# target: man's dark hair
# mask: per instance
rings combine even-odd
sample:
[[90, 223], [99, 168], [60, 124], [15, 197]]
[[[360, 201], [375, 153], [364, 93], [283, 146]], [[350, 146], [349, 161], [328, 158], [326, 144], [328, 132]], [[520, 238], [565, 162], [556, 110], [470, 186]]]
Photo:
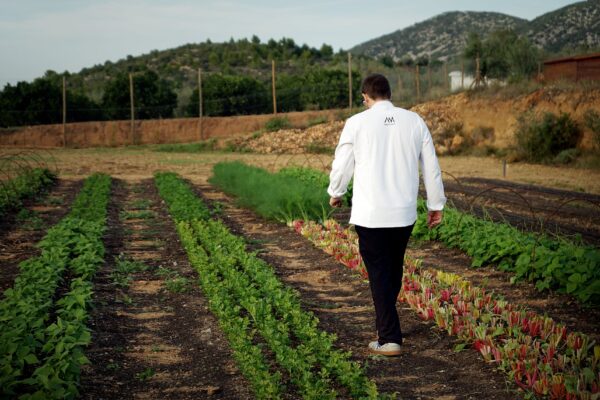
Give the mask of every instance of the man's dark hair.
[[380, 74], [371, 74], [364, 79], [362, 85], [361, 92], [367, 95], [371, 98], [375, 100], [380, 99], [391, 99], [391, 91], [389, 83], [386, 77]]

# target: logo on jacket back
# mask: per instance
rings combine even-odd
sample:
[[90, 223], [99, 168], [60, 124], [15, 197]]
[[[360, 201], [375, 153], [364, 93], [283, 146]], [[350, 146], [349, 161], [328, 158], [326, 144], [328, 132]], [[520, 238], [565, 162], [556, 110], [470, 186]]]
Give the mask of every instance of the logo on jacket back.
[[392, 116], [387, 116], [384, 121], [384, 125], [395, 125], [394, 117]]

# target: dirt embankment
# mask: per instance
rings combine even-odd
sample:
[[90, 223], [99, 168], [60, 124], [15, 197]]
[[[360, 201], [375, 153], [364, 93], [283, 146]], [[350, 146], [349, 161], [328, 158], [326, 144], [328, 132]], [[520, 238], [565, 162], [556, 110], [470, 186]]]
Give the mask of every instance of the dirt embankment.
[[[225, 117], [205, 117], [202, 121], [202, 133], [200, 137], [199, 122], [197, 118], [181, 118], [135, 121], [132, 130], [131, 121], [126, 120], [70, 123], [66, 124], [64, 139], [67, 147], [77, 148], [92, 147], [112, 147], [136, 144], [150, 144], [195, 142], [201, 139], [220, 138], [246, 134], [263, 129], [266, 123], [275, 117], [272, 113], [262, 115], [248, 115]], [[40, 125], [0, 130], [0, 146], [7, 147], [21, 147], [52, 148], [63, 147], [63, 125], [59, 124], [52, 125]], [[314, 111], [280, 113], [275, 116], [287, 119], [292, 126], [306, 126], [317, 119], [334, 120], [338, 118], [339, 110], [320, 110]]]
[[579, 123], [584, 133], [579, 145], [582, 148], [590, 148], [592, 144], [592, 133], [583, 122], [585, 112], [591, 109], [600, 113], [600, 89], [562, 89], [547, 87], [516, 97], [509, 98], [500, 94], [496, 95], [471, 93], [462, 93], [439, 100], [417, 105], [412, 110], [422, 115], [431, 130], [440, 154], [451, 153], [466, 141], [479, 145], [485, 145], [501, 148], [510, 147], [514, 142], [518, 119], [523, 113], [531, 112], [537, 115], [547, 112], [558, 114], [566, 112]]
[[[432, 133], [438, 155], [457, 154], [466, 146], [490, 147], [500, 149], [510, 147], [514, 142], [518, 118], [524, 113], [530, 111], [537, 115], [547, 112], [558, 114], [566, 112], [579, 123], [583, 131], [580, 148], [590, 148], [592, 144], [592, 134], [583, 122], [585, 112], [591, 109], [600, 113], [600, 89], [560, 89], [549, 87], [539, 89], [527, 94], [511, 97], [501, 92], [496, 95], [485, 93], [462, 93], [415, 106], [411, 110], [416, 112], [424, 118]], [[333, 152], [343, 127], [343, 122], [331, 122], [306, 129], [289, 129], [236, 139], [232, 141], [238, 148], [244, 148], [257, 153], [283, 153], [294, 154], [308, 152]]]

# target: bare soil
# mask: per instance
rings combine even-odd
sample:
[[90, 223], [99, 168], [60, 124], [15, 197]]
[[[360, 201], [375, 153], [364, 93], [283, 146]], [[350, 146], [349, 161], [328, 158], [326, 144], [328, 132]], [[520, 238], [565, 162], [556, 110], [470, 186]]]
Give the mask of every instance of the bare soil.
[[527, 185], [499, 180], [468, 177], [456, 180], [450, 179], [445, 181], [445, 191], [452, 204], [461, 210], [475, 213], [476, 215], [489, 217], [498, 222], [508, 222], [513, 225], [533, 232], [574, 237], [580, 236], [584, 241], [596, 245], [600, 245], [600, 195], [555, 189], [534, 185]]
[[[83, 369], [81, 387], [82, 399], [252, 399], [247, 383], [236, 367], [231, 352], [214, 316], [209, 312], [207, 302], [197, 285], [197, 275], [190, 265], [165, 206], [159, 197], [152, 180], [147, 179], [130, 184], [120, 180], [116, 182], [111, 197], [109, 227], [105, 240], [107, 251], [105, 267], [98, 274], [95, 283], [95, 308], [90, 323], [93, 333], [92, 344], [85, 352], [92, 363]], [[118, 287], [113, 276], [118, 256], [122, 259], [141, 262], [148, 266], [148, 270], [131, 273], [128, 287]], [[149, 206], [142, 211], [152, 211], [153, 217], [133, 218], [131, 213], [139, 211], [140, 201], [150, 201]], [[182, 289], [168, 289], [166, 281], [185, 277]]]
[[35, 198], [26, 200], [23, 207], [24, 213], [29, 215], [19, 220], [16, 214], [12, 214], [0, 220], [0, 293], [13, 286], [14, 280], [19, 272], [19, 264], [26, 259], [37, 256], [40, 252], [36, 245], [44, 236], [48, 228], [59, 222], [70, 210], [70, 206], [83, 184], [80, 180], [59, 179], [56, 184], [46, 192], [42, 193]]

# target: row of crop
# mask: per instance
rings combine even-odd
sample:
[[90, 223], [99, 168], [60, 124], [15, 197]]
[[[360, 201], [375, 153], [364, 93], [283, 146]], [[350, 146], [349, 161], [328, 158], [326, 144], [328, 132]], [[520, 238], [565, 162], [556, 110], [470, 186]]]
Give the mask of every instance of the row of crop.
[[[247, 251], [243, 240], [229, 232], [222, 222], [207, 219], [208, 211], [197, 205], [202, 204], [199, 199], [192, 199], [190, 188], [174, 174], [163, 173], [156, 176], [156, 181], [159, 191], [167, 203], [191, 262], [198, 271], [202, 287], [210, 302], [211, 309], [219, 318], [220, 325], [227, 336], [241, 370], [252, 384], [257, 398], [280, 398], [284, 396], [281, 373], [272, 368], [260, 342], [267, 346], [272, 358], [285, 372], [301, 397], [309, 399], [333, 399], [341, 394], [335, 389], [341, 385], [352, 398], [374, 398], [378, 396], [375, 384], [367, 379], [359, 365], [349, 359], [350, 355], [334, 348], [335, 336], [317, 329], [318, 321], [315, 316], [302, 310], [297, 294], [283, 285], [277, 278], [270, 266]], [[200, 210], [191, 214], [184, 211], [190, 209]]]
[[315, 185], [310, 182], [305, 182], [294, 176], [282, 174], [273, 174], [261, 168], [250, 166], [240, 162], [225, 162], [215, 164], [210, 182], [219, 187], [228, 194], [235, 195], [240, 205], [251, 208], [264, 217], [281, 221], [288, 221], [300, 218], [307, 219], [316, 219], [323, 218], [329, 212], [328, 197], [326, 191], [319, 189], [315, 191]]
[[446, 207], [444, 214], [444, 223], [432, 230], [427, 229], [425, 217], [425, 204], [422, 200], [419, 205], [420, 216], [413, 231], [413, 237], [425, 240], [439, 240], [451, 247], [459, 248], [472, 257], [472, 266], [477, 267], [489, 264], [496, 264], [501, 270], [513, 272], [516, 280], [525, 279], [534, 282], [537, 289], [541, 291], [548, 289], [571, 294], [582, 302], [600, 305], [600, 252], [596, 247], [578, 245], [564, 240], [551, 239], [546, 236], [523, 232], [509, 225], [481, 219], [469, 214], [463, 213], [451, 207]]
[[[537, 396], [555, 398], [588, 399], [600, 395], [600, 348], [586, 335], [575, 332], [568, 333], [564, 326], [545, 316], [540, 316], [517, 305], [511, 304], [497, 296], [472, 285], [458, 275], [420, 267], [420, 263], [407, 258], [405, 262], [405, 270], [401, 300], [406, 302], [422, 319], [435, 322], [438, 327], [479, 351], [486, 361], [494, 363], [503, 371], [522, 389]], [[310, 221], [294, 221], [295, 230], [348, 267], [364, 274], [364, 267], [358, 251], [358, 239], [356, 233], [330, 220], [323, 225]]]
[[[105, 229], [106, 213], [111, 181], [110, 177], [102, 174], [94, 174], [86, 179], [82, 188], [72, 206], [71, 212], [56, 225], [48, 230], [47, 234], [38, 244], [42, 254], [20, 263], [20, 272], [11, 288], [6, 290], [0, 305], [0, 384], [2, 397], [31, 399], [59, 399], [76, 397], [81, 365], [87, 362], [82, 349], [90, 342], [90, 333], [86, 326], [87, 307], [91, 299], [92, 290], [91, 279], [95, 271], [103, 263], [104, 251], [102, 236]], [[68, 286], [68, 292], [55, 302], [56, 291], [62, 284]], [[64, 282], [64, 276], [70, 276], [70, 282]]]
[[[509, 271], [515, 274], [514, 280], [525, 279], [535, 283], [536, 288], [541, 291], [549, 289], [570, 294], [582, 302], [596, 305], [600, 304], [600, 252], [597, 248], [579, 245], [566, 241], [521, 231], [507, 224], [488, 221], [460, 211], [448, 206], [444, 211], [444, 220], [442, 224], [431, 230], [427, 227], [426, 220], [427, 211], [425, 201], [419, 199], [419, 217], [413, 230], [413, 237], [422, 240], [438, 240], [451, 247], [459, 248], [472, 257], [472, 266], [477, 267], [493, 264], [505, 271]], [[283, 170], [279, 173], [311, 186], [313, 192], [325, 192], [328, 182], [327, 175], [317, 170], [297, 167]], [[268, 191], [275, 183], [274, 179], [262, 183], [263, 190]], [[234, 193], [243, 197], [238, 200], [244, 205], [243, 192]], [[250, 204], [254, 208], [260, 213], [258, 206]], [[317, 218], [299, 218], [315, 220]]]
[[7, 211], [20, 208], [23, 200], [34, 196], [50, 186], [56, 181], [56, 175], [47, 169], [41, 168], [35, 168], [26, 171], [19, 175], [9, 180], [4, 181], [0, 181], [0, 216], [4, 215]]

